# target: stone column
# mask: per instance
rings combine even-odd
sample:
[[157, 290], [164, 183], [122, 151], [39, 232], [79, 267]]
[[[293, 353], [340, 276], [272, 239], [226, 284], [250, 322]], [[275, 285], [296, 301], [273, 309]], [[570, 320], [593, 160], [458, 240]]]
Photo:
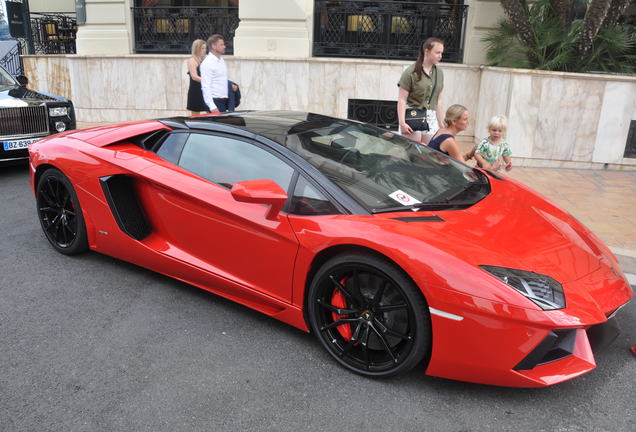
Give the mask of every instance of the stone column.
[[239, 17], [241, 21], [236, 31], [234, 39], [234, 56], [246, 57], [306, 58], [311, 56], [311, 27], [313, 20], [313, 0], [278, 0], [274, 1], [252, 0], [239, 0]]
[[505, 16], [499, 0], [468, 0], [464, 2], [469, 6], [466, 30], [463, 63], [470, 65], [486, 64], [486, 44], [481, 40], [489, 31], [496, 27], [499, 20]]
[[115, 55], [130, 54], [132, 33], [130, 26], [130, 13], [131, 0], [85, 0], [86, 8], [86, 24], [79, 26], [76, 38], [76, 44], [77, 54], [84, 55]]

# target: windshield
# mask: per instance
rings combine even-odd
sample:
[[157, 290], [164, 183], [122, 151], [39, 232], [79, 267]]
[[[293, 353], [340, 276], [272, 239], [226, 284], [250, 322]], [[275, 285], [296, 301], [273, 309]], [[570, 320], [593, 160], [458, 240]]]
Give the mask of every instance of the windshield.
[[460, 207], [465, 207], [475, 203], [489, 193], [490, 187], [485, 175], [441, 153], [394, 133], [369, 125], [336, 120], [328, 124], [288, 135], [287, 146], [309, 162], [371, 212]]
[[1, 67], [0, 68], [0, 87], [11, 87], [17, 85], [17, 83], [13, 77]]

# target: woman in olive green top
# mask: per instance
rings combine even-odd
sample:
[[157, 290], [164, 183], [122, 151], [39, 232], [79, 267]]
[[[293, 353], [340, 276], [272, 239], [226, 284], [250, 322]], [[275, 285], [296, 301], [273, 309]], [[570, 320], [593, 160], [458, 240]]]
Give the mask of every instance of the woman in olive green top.
[[[403, 136], [427, 144], [433, 135], [438, 131], [443, 119], [443, 110], [441, 94], [443, 89], [444, 80], [442, 70], [436, 66], [441, 60], [444, 47], [442, 40], [435, 38], [428, 38], [422, 45], [417, 61], [406, 69], [403, 73], [398, 84], [399, 89], [397, 111], [400, 129]], [[429, 127], [429, 131], [415, 131], [405, 123], [405, 112], [407, 108], [427, 109], [427, 120]]]

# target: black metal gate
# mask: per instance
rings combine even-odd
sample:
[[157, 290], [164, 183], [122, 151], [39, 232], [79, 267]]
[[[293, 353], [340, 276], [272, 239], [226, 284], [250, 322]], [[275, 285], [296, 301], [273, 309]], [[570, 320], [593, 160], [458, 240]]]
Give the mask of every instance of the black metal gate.
[[28, 1], [24, 0], [13, 0], [12, 3], [21, 4], [24, 26], [23, 34], [27, 37], [16, 37], [17, 45], [7, 53], [4, 57], [0, 58], [0, 64], [15, 76], [25, 74], [21, 54], [72, 54], [76, 52], [75, 36], [77, 29], [77, 25], [74, 12], [58, 13], [60, 12], [30, 13]]
[[76, 54], [76, 40], [77, 24], [74, 12], [65, 13], [49, 12], [44, 12], [40, 13], [30, 13], [31, 38], [33, 47], [30, 54]]
[[463, 59], [463, 49], [467, 10], [468, 6], [462, 4], [464, 0], [448, 0], [440, 2], [396, 1], [314, 0], [314, 33], [313, 52], [314, 56], [371, 58], [411, 60], [415, 58], [423, 40], [431, 36], [441, 38], [445, 43], [443, 61], [461, 63]]
[[18, 42], [14, 47], [5, 54], [0, 60], [0, 65], [11, 74], [14, 76], [24, 75], [24, 69], [21, 57], [21, 46]]
[[347, 118], [373, 124], [379, 127], [397, 131], [398, 129], [397, 106], [397, 102], [393, 101], [361, 99], [348, 99], [348, 113]]
[[[26, 35], [26, 38], [19, 37], [15, 39], [17, 44], [0, 59], [0, 64], [10, 73], [15, 76], [22, 75], [24, 74], [24, 68], [21, 56], [24, 53], [28, 53], [32, 45], [30, 38], [30, 23], [28, 18], [29, 14], [29, 6], [27, 0], [13, 0], [14, 3], [23, 5], [22, 19], [24, 28], [22, 33]], [[11, 19], [7, 16], [7, 23]]]
[[132, 11], [135, 37], [134, 45], [136, 53], [190, 53], [191, 45], [195, 39], [206, 39], [216, 33], [224, 35], [226, 46], [226, 54], [233, 55], [233, 42], [234, 34], [239, 22], [237, 6], [202, 7], [190, 6], [158, 7], [131, 7]]

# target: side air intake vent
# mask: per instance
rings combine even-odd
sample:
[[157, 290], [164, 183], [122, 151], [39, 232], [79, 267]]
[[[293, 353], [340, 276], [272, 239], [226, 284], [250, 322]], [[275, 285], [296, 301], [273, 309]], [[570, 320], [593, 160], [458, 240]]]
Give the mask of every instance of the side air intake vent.
[[533, 368], [538, 365], [547, 363], [564, 358], [570, 355], [574, 352], [574, 347], [576, 339], [576, 329], [564, 329], [562, 330], [555, 330], [549, 333], [543, 341], [516, 366], [513, 368], [516, 370], [528, 370]]
[[114, 176], [102, 177], [100, 180], [104, 192], [112, 212], [121, 230], [131, 237], [137, 240], [141, 240], [149, 235], [151, 231], [150, 226], [139, 202], [134, 186], [133, 180], [131, 177], [123, 175], [116, 175]]

